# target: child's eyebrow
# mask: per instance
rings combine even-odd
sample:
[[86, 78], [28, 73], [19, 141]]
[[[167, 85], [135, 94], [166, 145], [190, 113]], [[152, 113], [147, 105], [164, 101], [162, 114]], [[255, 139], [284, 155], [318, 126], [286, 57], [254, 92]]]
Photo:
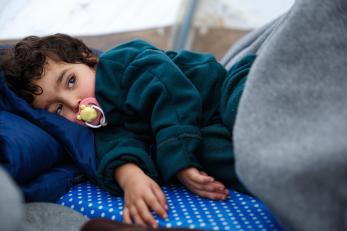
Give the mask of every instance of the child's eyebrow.
[[[63, 70], [59, 75], [55, 82], [55, 88], [58, 89], [62, 81], [64, 76], [66, 73], [70, 68], [67, 68]], [[43, 108], [46, 110], [48, 110], [50, 102], [49, 101], [47, 102], [46, 103]]]
[[65, 69], [60, 73], [58, 79], [57, 77], [56, 84], [55, 83], [56, 87], [57, 88], [58, 88], [62, 81], [64, 76], [66, 73], [70, 68], [67, 68]]

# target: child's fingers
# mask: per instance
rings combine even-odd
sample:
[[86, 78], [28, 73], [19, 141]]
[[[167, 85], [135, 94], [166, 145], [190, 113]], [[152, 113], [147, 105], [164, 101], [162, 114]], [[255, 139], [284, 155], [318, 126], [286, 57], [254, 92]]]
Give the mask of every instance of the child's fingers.
[[228, 194], [229, 193], [227, 189], [224, 184], [218, 181], [214, 181], [213, 183], [215, 183], [220, 191], [226, 193], [224, 194]]
[[211, 199], [224, 199], [227, 197], [228, 193], [226, 189], [223, 185], [217, 182], [212, 182], [205, 184], [199, 184], [192, 181], [186, 184], [186, 186], [193, 192], [204, 197], [207, 197]]
[[153, 228], [157, 228], [157, 223], [150, 212], [149, 208], [143, 200], [138, 200], [137, 203], [137, 210], [141, 218], [145, 223]]
[[164, 218], [168, 217], [167, 216], [166, 210], [164, 206], [163, 208], [160, 202], [156, 197], [154, 193], [152, 194], [148, 194], [145, 198], [145, 202], [148, 206], [149, 207], [155, 211], [158, 215]]
[[208, 186], [211, 185], [211, 187], [214, 189], [211, 191], [216, 191], [226, 194], [228, 194], [228, 191], [226, 187], [221, 182], [215, 181], [213, 182], [212, 182], [209, 184], [207, 184]]
[[207, 191], [210, 192], [215, 192], [224, 193], [225, 188], [224, 186], [219, 184], [215, 182], [209, 182], [211, 183], [203, 184], [201, 186], [201, 190]]
[[[162, 207], [166, 210], [168, 209], [165, 195], [159, 186], [154, 186], [152, 191], [159, 201]], [[164, 213], [163, 215], [165, 215]]]
[[130, 206], [129, 209], [131, 218], [136, 222], [134, 223], [142, 226], [146, 226], [145, 222], [144, 222], [139, 214], [137, 209], [136, 206]]
[[[219, 195], [227, 196], [227, 193], [225, 192], [225, 188], [221, 188], [219, 184], [215, 184], [215, 182], [211, 182], [206, 184], [200, 184], [193, 182], [192, 181], [189, 185], [189, 189], [194, 192], [200, 195], [203, 192], [211, 193], [215, 193]], [[219, 197], [218, 199], [224, 199], [220, 197]]]
[[[222, 192], [226, 194], [228, 194], [228, 191], [224, 185], [224, 184], [218, 181], [214, 181], [210, 183], [203, 185], [205, 186], [205, 190], [213, 192], [216, 191]], [[208, 176], [206, 172], [202, 171], [200, 171], [201, 174], [207, 176]]]
[[204, 184], [198, 183], [194, 181], [190, 180], [188, 180], [187, 182], [186, 180], [186, 185], [190, 190], [194, 192], [196, 191], [200, 191], [204, 190], [203, 185], [204, 187]]
[[211, 192], [198, 190], [196, 193], [201, 196], [207, 198], [214, 200], [225, 200], [227, 197], [228, 196], [223, 193], [215, 192]]
[[129, 211], [128, 207], [124, 207], [123, 214], [123, 221], [128, 224], [132, 224], [132, 222]]
[[215, 179], [207, 175], [202, 174], [196, 169], [193, 170], [195, 171], [191, 171], [191, 177], [190, 177], [192, 181], [197, 182], [195, 183], [203, 184], [211, 182], [215, 181], [213, 180]]

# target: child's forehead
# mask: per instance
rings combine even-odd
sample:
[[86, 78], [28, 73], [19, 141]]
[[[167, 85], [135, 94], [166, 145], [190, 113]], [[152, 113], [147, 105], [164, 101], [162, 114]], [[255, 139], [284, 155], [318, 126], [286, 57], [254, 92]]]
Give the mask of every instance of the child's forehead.
[[59, 74], [64, 67], [64, 62], [60, 61], [57, 61], [47, 57], [42, 67], [41, 77], [40, 77], [36, 83], [37, 85], [38, 83], [42, 84], [43, 80], [44, 79], [45, 79], [44, 82], [50, 81], [46, 78], [49, 78], [51, 81], [59, 76]]
[[64, 63], [66, 63], [60, 59], [56, 58], [53, 58], [49, 56], [46, 56], [45, 59], [44, 65], [62, 65]]
[[56, 60], [49, 57], [46, 57], [46, 59], [43, 66], [43, 74], [48, 71], [52, 71], [53, 69], [53, 71], [60, 68], [64, 66], [65, 63], [66, 65], [66, 63], [60, 60]]

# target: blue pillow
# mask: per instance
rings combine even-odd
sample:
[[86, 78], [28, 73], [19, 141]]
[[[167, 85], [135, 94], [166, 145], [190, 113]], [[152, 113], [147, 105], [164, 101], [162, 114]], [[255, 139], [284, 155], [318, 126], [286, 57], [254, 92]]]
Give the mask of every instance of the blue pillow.
[[81, 175], [77, 168], [73, 165], [68, 163], [64, 163], [50, 169], [46, 172], [42, 173], [36, 178], [27, 183], [19, 185], [24, 196], [26, 202], [57, 202], [61, 196], [68, 192], [71, 187], [76, 184], [81, 182], [81, 181], [85, 180]]
[[0, 153], [2, 165], [19, 184], [27, 182], [53, 167], [54, 165], [62, 163], [64, 159], [67, 155], [62, 145], [48, 133], [23, 118], [9, 112], [4, 111], [0, 111]]
[[[27, 140], [33, 139], [35, 135], [39, 134], [43, 135], [42, 130], [54, 137], [63, 147], [67, 152], [78, 168], [91, 180], [95, 182], [96, 180], [96, 158], [93, 133], [90, 129], [71, 122], [62, 117], [44, 110], [33, 109], [27, 102], [20, 98], [6, 86], [3, 72], [0, 71], [0, 110], [9, 112], [25, 119], [28, 123], [21, 121], [23, 126], [17, 128], [19, 133], [27, 134]], [[31, 147], [32, 143], [28, 141], [26, 142], [17, 143], [21, 147], [12, 147], [6, 146], [8, 153], [15, 152], [19, 150], [27, 150], [26, 155], [37, 155], [29, 150], [36, 150]], [[12, 124], [12, 118], [6, 117], [2, 123]], [[59, 146], [51, 146], [56, 148], [55, 152], [57, 153], [61, 150]], [[51, 153], [47, 149], [46, 158], [50, 158]], [[22, 139], [26, 139], [24, 135]], [[29, 126], [30, 123], [34, 125]]]

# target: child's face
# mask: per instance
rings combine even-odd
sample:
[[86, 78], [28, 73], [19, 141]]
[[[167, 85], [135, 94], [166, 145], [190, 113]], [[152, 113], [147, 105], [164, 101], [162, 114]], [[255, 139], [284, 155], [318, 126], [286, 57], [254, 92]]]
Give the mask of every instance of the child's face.
[[42, 77], [34, 83], [41, 87], [43, 91], [41, 95], [35, 96], [33, 107], [44, 109], [58, 114], [66, 118], [71, 121], [76, 122], [76, 115], [80, 101], [89, 97], [95, 97], [95, 70], [87, 65], [85, 64], [77, 64], [61, 62], [57, 62], [51, 59], [47, 58]]

